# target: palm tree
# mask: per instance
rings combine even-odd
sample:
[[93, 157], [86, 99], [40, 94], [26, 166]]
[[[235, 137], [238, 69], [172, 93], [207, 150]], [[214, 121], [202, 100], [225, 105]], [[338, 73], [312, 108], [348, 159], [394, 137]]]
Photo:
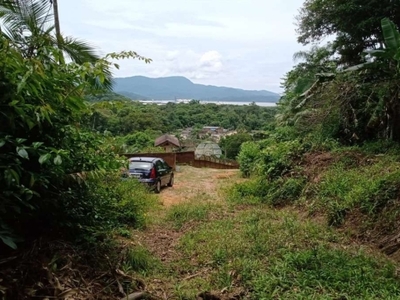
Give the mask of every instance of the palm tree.
[[[93, 63], [99, 59], [95, 53], [94, 49], [85, 42], [79, 40], [71, 37], [63, 37], [59, 31], [59, 25], [57, 1], [39, 0], [22, 1], [0, 0], [0, 34], [9, 41], [12, 46], [20, 49], [25, 57], [33, 57], [37, 55], [39, 51], [44, 51], [46, 47], [58, 47], [61, 51], [60, 55], [64, 55], [69, 59], [77, 63], [91, 62]], [[52, 12], [58, 14], [55, 18]], [[57, 60], [60, 58], [53, 58]]]
[[50, 2], [53, 6], [54, 23], [55, 27], [56, 35], [57, 39], [60, 39], [61, 35], [60, 22], [59, 18], [58, 5], [58, 0], [50, 0]]
[[[41, 0], [0, 0], [0, 37], [8, 40], [10, 46], [18, 49], [25, 58], [34, 58], [40, 55], [42, 59], [46, 57], [54, 62], [65, 64], [68, 60], [78, 64], [90, 63], [93, 64], [99, 61], [100, 57], [96, 54], [94, 49], [84, 41], [71, 37], [64, 37], [60, 32], [57, 1]], [[98, 77], [93, 83], [93, 86], [97, 88], [105, 88], [109, 90], [112, 88], [112, 76], [108, 67], [104, 67], [102, 71], [103, 77], [101, 81]]]

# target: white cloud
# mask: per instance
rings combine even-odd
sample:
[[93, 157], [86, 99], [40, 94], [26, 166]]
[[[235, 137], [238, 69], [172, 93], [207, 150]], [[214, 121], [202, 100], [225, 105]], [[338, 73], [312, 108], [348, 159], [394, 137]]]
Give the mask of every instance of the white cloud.
[[203, 53], [197, 53], [191, 50], [182, 51], [176, 50], [174, 51], [170, 51], [166, 54], [166, 58], [162, 61], [158, 63], [159, 67], [155, 69], [152, 73], [153, 76], [157, 76], [178, 75], [187, 77], [190, 79], [196, 79], [213, 78], [222, 74], [224, 70], [222, 55], [217, 51], [210, 51]]
[[136, 61], [120, 61], [121, 69], [114, 73], [118, 76], [127, 76], [140, 75], [156, 77], [161, 76], [181, 75], [200, 83], [251, 89], [269, 89], [275, 91], [280, 91], [279, 85], [282, 77], [293, 66], [292, 55], [302, 47], [296, 43], [294, 17], [304, 0], [267, 1], [263, 0], [167, 0], [69, 0], [59, 2], [63, 32], [88, 41], [99, 48], [102, 54], [124, 50], [133, 50], [144, 56], [152, 58], [153, 62], [149, 65]]

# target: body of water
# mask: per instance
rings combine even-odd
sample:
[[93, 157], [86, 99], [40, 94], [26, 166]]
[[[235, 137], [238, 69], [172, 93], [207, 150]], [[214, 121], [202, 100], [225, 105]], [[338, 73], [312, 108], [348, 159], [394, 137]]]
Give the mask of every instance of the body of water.
[[[201, 104], [207, 104], [211, 103], [219, 105], [249, 105], [253, 102], [231, 101], [200, 101]], [[152, 104], [165, 105], [170, 102], [173, 103], [187, 103], [191, 100], [178, 101], [172, 100], [138, 100], [142, 103], [147, 104]], [[257, 106], [268, 107], [275, 107], [277, 103], [271, 102], [254, 102]]]

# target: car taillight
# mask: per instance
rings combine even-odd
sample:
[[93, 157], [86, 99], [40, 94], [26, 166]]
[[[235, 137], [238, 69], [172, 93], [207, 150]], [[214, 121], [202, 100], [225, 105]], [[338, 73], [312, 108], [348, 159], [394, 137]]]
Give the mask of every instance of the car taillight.
[[156, 171], [154, 167], [151, 169], [150, 176], [150, 178], [153, 179], [157, 178], [156, 177]]

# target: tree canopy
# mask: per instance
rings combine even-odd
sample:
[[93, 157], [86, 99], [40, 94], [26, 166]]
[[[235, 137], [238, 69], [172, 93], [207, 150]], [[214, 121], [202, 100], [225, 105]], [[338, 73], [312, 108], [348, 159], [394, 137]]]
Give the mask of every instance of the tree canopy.
[[93, 54], [92, 49], [74, 39], [63, 38], [62, 50], [70, 55], [71, 60], [67, 63], [59, 58], [62, 54], [54, 36], [48, 1], [22, 1], [16, 2], [0, 1], [0, 21], [2, 25], [0, 33], [0, 170], [0, 240], [14, 249], [18, 240], [32, 238], [44, 232], [48, 234], [77, 234], [88, 230], [88, 226], [100, 227], [113, 223], [111, 218], [105, 223], [96, 223], [95, 219], [107, 218], [103, 213], [107, 211], [116, 213], [115, 208], [102, 209], [110, 204], [107, 200], [101, 204], [99, 197], [93, 195], [101, 190], [98, 184], [95, 189], [85, 180], [89, 174], [101, 176], [103, 170], [118, 170], [122, 162], [113, 151], [112, 145], [105, 144], [101, 136], [95, 134], [86, 129], [83, 122], [90, 112], [85, 102], [84, 95], [99, 90], [108, 89], [107, 77], [110, 73], [111, 58], [123, 58], [130, 57], [143, 59], [133, 52], [124, 52], [100, 58]]
[[368, 49], [382, 49], [384, 41], [380, 24], [383, 17], [390, 18], [398, 27], [400, 24], [400, 2], [391, 0], [373, 0], [369, 1], [359, 0], [306, 0], [301, 8], [297, 17], [298, 30], [298, 41], [303, 44], [318, 43], [322, 42], [325, 38], [329, 37], [333, 38], [333, 48], [340, 57], [341, 63], [349, 65], [360, 63], [363, 59], [361, 54]]

